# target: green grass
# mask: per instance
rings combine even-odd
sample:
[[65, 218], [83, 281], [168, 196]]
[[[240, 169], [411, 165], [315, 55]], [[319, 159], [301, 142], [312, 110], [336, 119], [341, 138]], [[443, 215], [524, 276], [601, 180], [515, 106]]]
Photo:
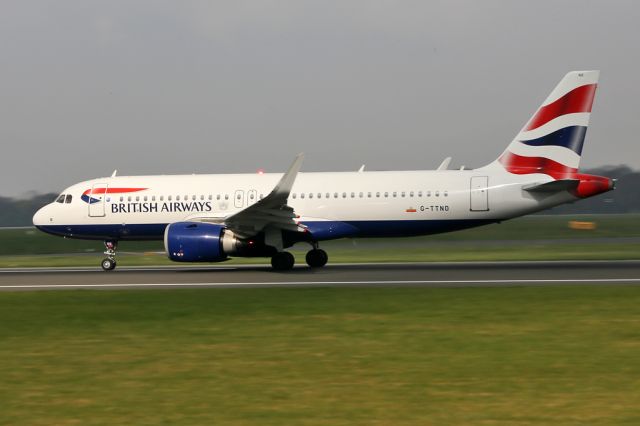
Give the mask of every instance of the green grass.
[[40, 425], [63, 424], [135, 424], [384, 425], [449, 424], [518, 425], [640, 424], [640, 286], [561, 286], [557, 287], [436, 289], [422, 288], [346, 288], [187, 290], [160, 291], [0, 293], [0, 424]]
[[[328, 251], [331, 264], [346, 263], [422, 262], [477, 261], [543, 261], [566, 260], [631, 260], [640, 259], [640, 243], [591, 243], [587, 244], [565, 243], [523, 243], [519, 245], [485, 246], [477, 242], [472, 242], [459, 246], [430, 245], [421, 247], [406, 247], [399, 241], [395, 247], [378, 248], [338, 245], [322, 245]], [[98, 267], [103, 255], [87, 255], [5, 256], [0, 256], [0, 267], [10, 268], [27, 267], [56, 267], [89, 266]], [[146, 266], [181, 265], [167, 259], [163, 254], [118, 254], [118, 266]], [[223, 263], [227, 265], [258, 264], [269, 265], [270, 258], [235, 258]], [[291, 252], [295, 255], [297, 264], [304, 264], [305, 246]], [[182, 264], [182, 266], [201, 266], [204, 264]]]
[[[331, 241], [322, 243], [322, 247], [329, 251], [331, 263], [352, 262], [385, 262], [507, 260], [640, 259], [640, 215], [602, 215], [598, 216], [531, 216], [469, 230], [430, 236], [400, 239], [367, 239]], [[69, 240], [44, 234], [34, 229], [0, 229], [0, 267], [57, 266], [96, 266], [102, 257], [102, 243], [98, 241]], [[163, 250], [162, 241], [142, 242], [123, 242], [119, 243], [119, 265], [156, 265], [171, 264], [160, 254]], [[594, 230], [575, 230], [568, 227], [568, 220], [594, 221], [598, 227]], [[293, 248], [299, 262], [304, 262], [304, 251], [309, 247], [303, 244]], [[268, 263], [268, 259], [234, 259], [231, 263]], [[635, 238], [639, 241], [624, 240], [619, 238]]]

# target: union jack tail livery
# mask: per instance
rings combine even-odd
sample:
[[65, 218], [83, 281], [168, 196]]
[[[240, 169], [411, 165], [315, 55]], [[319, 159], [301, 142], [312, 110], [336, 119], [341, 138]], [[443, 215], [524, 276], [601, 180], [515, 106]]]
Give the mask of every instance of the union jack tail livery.
[[574, 71], [568, 72], [517, 135], [497, 161], [503, 167], [509, 172], [515, 174], [543, 173], [556, 179], [569, 178], [577, 173], [600, 71]]

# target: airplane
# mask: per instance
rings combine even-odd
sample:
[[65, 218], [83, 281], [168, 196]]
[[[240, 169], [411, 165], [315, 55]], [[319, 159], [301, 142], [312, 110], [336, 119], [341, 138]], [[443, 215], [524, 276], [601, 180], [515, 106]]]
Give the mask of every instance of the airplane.
[[325, 267], [329, 255], [318, 246], [323, 241], [342, 238], [419, 236], [460, 230], [503, 221], [613, 190], [616, 182], [610, 178], [580, 173], [578, 169], [600, 71], [573, 71], [565, 75], [501, 155], [488, 165], [474, 169], [450, 170], [448, 157], [437, 170], [415, 171], [365, 171], [363, 166], [356, 172], [300, 173], [303, 155], [299, 154], [284, 174], [272, 173], [146, 176], [111, 176], [81, 182], [66, 189], [55, 200], [34, 213], [33, 222], [40, 231], [67, 238], [102, 240], [106, 248], [102, 268], [107, 272], [116, 268], [116, 250], [119, 240], [163, 240], [167, 258], [177, 262], [221, 262], [233, 257], [270, 257], [273, 269], [283, 271], [294, 268], [294, 256], [285, 250], [297, 243], [310, 244], [305, 261], [312, 268]]

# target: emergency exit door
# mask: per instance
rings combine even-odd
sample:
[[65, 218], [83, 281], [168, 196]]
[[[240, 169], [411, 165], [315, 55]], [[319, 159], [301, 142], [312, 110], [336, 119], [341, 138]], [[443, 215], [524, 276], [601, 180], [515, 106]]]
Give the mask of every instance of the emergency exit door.
[[97, 183], [92, 186], [91, 191], [87, 194], [88, 198], [88, 213], [89, 217], [101, 217], [105, 216], [105, 208], [107, 189], [108, 185], [105, 183]]
[[489, 211], [488, 196], [488, 176], [475, 176], [471, 178], [470, 189], [470, 211]]

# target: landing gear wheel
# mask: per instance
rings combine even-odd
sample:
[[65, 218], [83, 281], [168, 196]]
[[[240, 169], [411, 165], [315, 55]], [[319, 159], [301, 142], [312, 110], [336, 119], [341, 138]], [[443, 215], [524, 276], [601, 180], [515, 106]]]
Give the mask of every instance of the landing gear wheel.
[[104, 243], [106, 249], [104, 253], [107, 257], [101, 261], [101, 265], [102, 269], [106, 271], [110, 271], [116, 268], [116, 260], [115, 260], [117, 245], [117, 241], [110, 240], [106, 240]]
[[313, 249], [306, 253], [306, 262], [309, 266], [313, 268], [317, 268], [324, 267], [327, 263], [328, 259], [328, 255], [324, 250], [320, 249]]
[[283, 271], [290, 270], [293, 268], [295, 261], [294, 257], [291, 253], [287, 252], [277, 252], [271, 259], [271, 264], [274, 270]]
[[116, 265], [116, 261], [114, 259], [106, 258], [102, 260], [101, 265], [102, 269], [106, 271], [109, 271], [115, 269]]

